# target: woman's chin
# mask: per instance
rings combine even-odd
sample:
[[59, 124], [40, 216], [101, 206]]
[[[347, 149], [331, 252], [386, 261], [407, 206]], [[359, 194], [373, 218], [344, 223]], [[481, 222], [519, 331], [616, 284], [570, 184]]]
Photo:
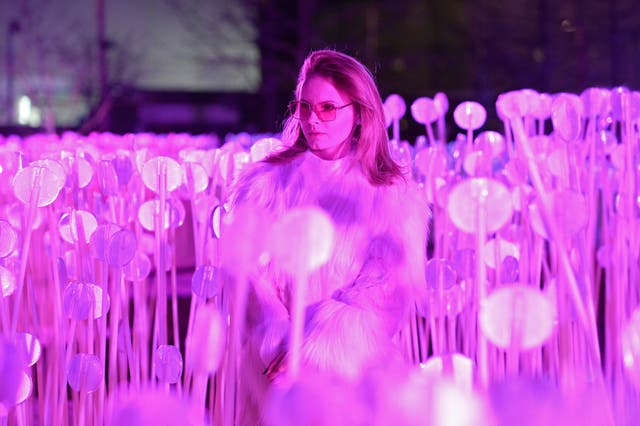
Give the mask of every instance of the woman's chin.
[[347, 144], [342, 144], [342, 145], [326, 147], [310, 145], [310, 149], [314, 154], [323, 159], [328, 160], [333, 160], [341, 158], [345, 156], [349, 152]]

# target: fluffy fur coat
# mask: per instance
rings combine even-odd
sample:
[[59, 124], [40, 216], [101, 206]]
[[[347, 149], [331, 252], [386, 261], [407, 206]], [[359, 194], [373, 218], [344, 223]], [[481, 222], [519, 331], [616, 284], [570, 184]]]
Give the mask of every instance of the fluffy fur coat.
[[[368, 367], [384, 363], [399, 353], [392, 343], [392, 337], [405, 319], [408, 305], [426, 290], [424, 279], [428, 210], [424, 197], [409, 177], [387, 186], [372, 186], [350, 155], [335, 161], [326, 161], [308, 152], [286, 164], [257, 163], [245, 172], [238, 181], [232, 200], [234, 206], [248, 204], [257, 209], [270, 212], [276, 219], [292, 208], [300, 206], [316, 206], [328, 213], [335, 225], [335, 240], [333, 253], [328, 262], [309, 276], [306, 294], [307, 309], [304, 340], [302, 348], [302, 368], [335, 375], [348, 380], [358, 380]], [[251, 278], [244, 345], [245, 351], [240, 369], [239, 398], [240, 425], [261, 424], [260, 413], [269, 384], [263, 373], [271, 361], [286, 349], [289, 329], [291, 279], [272, 263], [261, 267]]]

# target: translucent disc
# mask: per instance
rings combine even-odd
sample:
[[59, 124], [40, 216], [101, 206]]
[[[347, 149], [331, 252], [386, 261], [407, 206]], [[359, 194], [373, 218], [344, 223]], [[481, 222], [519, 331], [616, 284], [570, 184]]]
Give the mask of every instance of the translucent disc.
[[516, 257], [508, 255], [504, 258], [502, 262], [501, 269], [501, 273], [500, 277], [502, 283], [513, 283], [518, 282], [519, 278], [519, 261]]
[[424, 363], [420, 364], [421, 370], [428, 376], [437, 379], [444, 377], [449, 378], [466, 390], [471, 391], [473, 387], [474, 362], [469, 358], [459, 353], [454, 353], [440, 356], [432, 356]]
[[91, 238], [90, 245], [92, 251], [92, 255], [96, 258], [103, 261], [107, 261], [108, 244], [112, 236], [121, 230], [122, 228], [114, 224], [108, 223], [97, 227]]
[[496, 110], [500, 118], [504, 120], [513, 120], [521, 118], [524, 115], [519, 100], [520, 94], [516, 91], [512, 91], [500, 94], [496, 102]]
[[13, 253], [16, 248], [18, 237], [17, 233], [13, 227], [11, 226], [9, 222], [0, 219], [0, 258], [3, 258]]
[[210, 265], [201, 265], [196, 268], [192, 278], [192, 290], [197, 296], [206, 300], [207, 299], [215, 296], [219, 293], [220, 289], [219, 276], [217, 267]]
[[621, 339], [621, 345], [623, 361], [625, 372], [637, 389], [640, 389], [640, 309], [636, 308], [629, 319], [623, 327]]
[[465, 280], [463, 279], [473, 278], [475, 275], [476, 262], [475, 255], [475, 250], [468, 248], [463, 249], [455, 251], [453, 262], [455, 270], [460, 279]]
[[251, 161], [254, 162], [261, 161], [273, 153], [281, 150], [283, 145], [281, 140], [276, 138], [272, 138], [263, 138], [258, 140], [251, 146], [250, 153]]
[[[451, 263], [445, 259], [431, 259], [427, 264], [425, 270], [425, 276], [428, 288], [426, 306], [422, 306], [418, 304], [419, 313], [426, 317], [439, 317], [451, 315], [455, 315], [461, 311], [468, 301], [468, 294], [466, 286], [463, 282], [458, 283], [458, 277]], [[442, 292], [440, 289], [442, 284]]]
[[243, 152], [237, 152], [233, 154], [233, 178], [235, 179], [243, 169], [246, 165], [250, 163], [250, 154], [247, 152], [241, 151]]
[[283, 269], [293, 274], [310, 272], [324, 264], [329, 258], [332, 252], [334, 241], [334, 228], [330, 217], [323, 211], [317, 208], [304, 207], [291, 210], [274, 225], [271, 234], [271, 252], [273, 260]]
[[486, 242], [483, 254], [483, 259], [486, 265], [492, 268], [496, 268], [496, 255], [500, 256], [499, 261], [501, 265], [503, 261], [507, 256], [511, 256], [518, 260], [519, 256], [519, 249], [517, 245], [503, 239], [497, 240], [494, 238]]
[[415, 156], [414, 163], [418, 170], [425, 176], [441, 176], [446, 173], [448, 160], [446, 151], [437, 146], [431, 146], [417, 152]]
[[471, 178], [458, 183], [449, 193], [447, 201], [447, 213], [455, 225], [464, 232], [474, 233], [478, 225], [478, 216], [482, 211], [485, 215], [485, 224], [487, 232], [493, 232], [499, 229], [511, 218], [512, 210], [511, 194], [505, 185], [498, 181], [486, 178]]
[[5, 411], [9, 407], [14, 406], [20, 398], [20, 390], [22, 386], [24, 364], [21, 358], [21, 354], [17, 349], [15, 344], [0, 336], [0, 376], [3, 380], [0, 380], [0, 405], [4, 406]]
[[124, 267], [133, 259], [136, 252], [137, 244], [135, 234], [128, 230], [124, 229], [115, 233], [109, 240], [107, 252], [107, 261], [111, 266], [118, 267]]
[[103, 368], [98, 357], [92, 354], [80, 353], [72, 357], [67, 368], [67, 380], [71, 388], [78, 392], [90, 393], [95, 391], [102, 385], [103, 377]]
[[581, 137], [582, 127], [583, 106], [580, 97], [574, 94], [562, 93], [554, 99], [552, 107], [552, 121], [555, 133], [559, 135], [564, 141], [569, 142], [577, 141]]
[[448, 289], [456, 284], [456, 273], [449, 261], [445, 259], [432, 259], [427, 262], [425, 269], [425, 276], [427, 284], [432, 290], [438, 290], [439, 288]]
[[487, 154], [493, 158], [497, 157], [503, 154], [506, 149], [506, 145], [504, 136], [500, 133], [493, 131], [483, 131], [475, 138], [474, 142], [474, 146], [478, 149]]
[[134, 282], [138, 282], [143, 280], [147, 278], [150, 272], [151, 268], [151, 261], [147, 255], [137, 250], [132, 260], [125, 266], [124, 271], [125, 278], [129, 280]]
[[61, 176], [47, 167], [43, 167], [29, 166], [18, 171], [14, 177], [13, 182], [14, 194], [23, 204], [29, 204], [32, 196], [38, 197], [34, 201], [36, 206], [40, 207], [49, 205], [56, 199], [65, 182], [64, 174]]
[[99, 318], [109, 310], [110, 300], [108, 293], [106, 296], [106, 306], [102, 306], [102, 290], [99, 286], [89, 283], [72, 282], [67, 285], [63, 292], [63, 307], [64, 311], [69, 318], [80, 321], [88, 319], [93, 311], [93, 319]]
[[503, 349], [514, 348], [518, 350], [525, 350], [540, 347], [550, 336], [555, 326], [556, 316], [555, 306], [544, 296], [542, 292], [532, 287], [524, 285], [509, 285], [493, 291], [481, 304], [479, 316], [480, 327], [484, 335], [495, 345]]
[[78, 183], [78, 188], [85, 188], [90, 183], [93, 176], [94, 172], [93, 168], [88, 160], [82, 157], [76, 157]]
[[117, 176], [117, 180], [120, 185], [127, 185], [130, 181], [133, 175], [134, 170], [130, 152], [124, 151], [122, 152], [118, 152], [116, 156], [111, 160], [113, 167]]
[[182, 179], [189, 193], [199, 193], [204, 191], [207, 189], [209, 182], [209, 178], [204, 168], [201, 164], [193, 162], [185, 162], [182, 166], [183, 175]]
[[455, 123], [461, 128], [471, 130], [475, 130], [483, 126], [486, 120], [486, 110], [481, 104], [471, 101], [467, 101], [458, 105], [453, 112]]
[[[580, 231], [586, 226], [588, 219], [588, 211], [585, 197], [581, 194], [577, 192], [568, 190], [562, 190], [552, 192], [552, 209], [553, 219], [556, 221], [561, 232], [568, 236], [574, 235]], [[529, 211], [532, 229], [540, 236], [547, 239], [549, 238], [544, 223], [538, 201], [529, 204]]]
[[468, 176], [490, 176], [492, 173], [492, 158], [490, 154], [480, 150], [473, 150], [465, 154], [463, 162], [463, 168]]
[[34, 365], [39, 360], [42, 350], [40, 342], [36, 337], [29, 333], [24, 332], [22, 333], [17, 333], [14, 339], [16, 349], [25, 366], [30, 367]]
[[445, 93], [441, 92], [439, 92], [434, 95], [434, 102], [439, 111], [440, 115], [444, 115], [449, 109], [449, 102], [448, 98]]
[[392, 141], [392, 145], [391, 143], [390, 146], [391, 155], [394, 161], [404, 168], [409, 169], [411, 168], [412, 161], [412, 157], [411, 146], [407, 142], [403, 141], [397, 143], [396, 141]]
[[182, 171], [178, 162], [169, 157], [160, 156], [148, 160], [144, 165], [142, 171], [142, 178], [145, 185], [148, 188], [152, 191], [158, 193], [160, 192], [159, 183], [164, 181], [166, 186], [165, 188], [168, 193], [176, 189], [182, 183]]
[[0, 282], [2, 293], [5, 298], [13, 294], [16, 288], [16, 283], [17, 279], [14, 273], [8, 269], [0, 265]]
[[97, 176], [99, 185], [101, 190], [105, 195], [112, 196], [117, 195], [119, 190], [118, 183], [118, 178], [112, 161], [108, 160], [101, 160], [98, 164]]
[[218, 205], [212, 210], [211, 217], [211, 230], [214, 237], [219, 239], [221, 235], [221, 215], [223, 207], [222, 205]]
[[[183, 223], [185, 215], [184, 212], [184, 206], [179, 200], [167, 199], [165, 204], [163, 225], [165, 230], [166, 229], [179, 227]], [[156, 216], [159, 218], [160, 212], [160, 200], [154, 199], [145, 202], [141, 205], [138, 211], [138, 219], [145, 230], [150, 231], [155, 231]]]
[[530, 108], [530, 112], [532, 116], [539, 120], [545, 120], [549, 118], [551, 114], [552, 108], [552, 103], [553, 99], [550, 94], [544, 93], [540, 93], [533, 104]]
[[413, 117], [415, 121], [421, 124], [429, 124], [437, 120], [440, 114], [440, 111], [433, 100], [427, 97], [418, 97], [412, 104], [410, 108]]
[[609, 112], [611, 108], [611, 93], [608, 89], [594, 87], [592, 88], [588, 88], [582, 92], [580, 96], [584, 109], [585, 115], [589, 117], [601, 116], [606, 116]]
[[0, 419], [7, 416], [11, 407], [16, 406], [22, 403], [31, 396], [33, 387], [31, 378], [25, 371], [20, 371], [19, 374], [20, 375], [17, 386], [15, 397], [13, 401], [0, 401]]
[[400, 95], [396, 94], [391, 94], [385, 99], [383, 107], [384, 107], [385, 116], [387, 119], [387, 126], [390, 125], [391, 121], [401, 119], [404, 115], [406, 111], [406, 104], [404, 100]]
[[157, 378], [161, 382], [171, 384], [177, 383], [181, 377], [183, 365], [182, 355], [176, 346], [170, 345], [160, 345], [156, 350], [154, 354], [154, 360]]
[[59, 232], [62, 239], [69, 243], [73, 244], [80, 240], [80, 228], [83, 232], [83, 240], [87, 243], [91, 242], [91, 237], [97, 228], [97, 221], [94, 215], [88, 211], [80, 210], [73, 210], [73, 211], [62, 216], [59, 223]]

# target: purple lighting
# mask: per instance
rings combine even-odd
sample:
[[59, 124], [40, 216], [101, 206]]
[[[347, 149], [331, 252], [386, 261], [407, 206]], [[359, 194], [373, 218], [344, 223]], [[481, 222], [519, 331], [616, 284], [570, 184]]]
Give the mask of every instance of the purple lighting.
[[[625, 88], [597, 88], [580, 94], [540, 94], [530, 89], [502, 94], [496, 104], [504, 130], [483, 130], [489, 110], [475, 102], [463, 102], [451, 110], [424, 96], [408, 108], [400, 95], [388, 98], [386, 109], [391, 155], [407, 164], [406, 179], [414, 181], [431, 208], [428, 260], [419, 246], [407, 251], [385, 232], [373, 235], [361, 217], [390, 213], [373, 195], [350, 191], [349, 162], [302, 156], [300, 166], [248, 195], [236, 190], [244, 177], [273, 154], [285, 151], [282, 134], [229, 134], [221, 147], [215, 139], [185, 134], [41, 134], [3, 139], [0, 155], [0, 285], [0, 425], [34, 425], [49, 417], [52, 424], [148, 424], [165, 419], [194, 419], [194, 424], [236, 424], [252, 399], [245, 394], [248, 366], [267, 365], [255, 388], [263, 386], [262, 424], [442, 425], [514, 424], [516, 405], [526, 417], [521, 424], [573, 424], [632, 425], [640, 409], [640, 320], [638, 204], [638, 94]], [[411, 258], [427, 265], [415, 281], [423, 283], [398, 296], [386, 283], [391, 270]], [[403, 210], [390, 215], [384, 225], [410, 236], [425, 231], [427, 223], [410, 224], [403, 212], [419, 204], [408, 191], [399, 194]], [[412, 115], [424, 129], [423, 146], [403, 141], [398, 121]], [[462, 136], [448, 145], [433, 126], [446, 113], [453, 117]], [[283, 195], [280, 188], [304, 174], [312, 185], [310, 191]], [[359, 238], [368, 243], [352, 249], [368, 253], [366, 261], [354, 266], [345, 243]], [[317, 177], [327, 172], [346, 192], [326, 194]], [[321, 202], [277, 213], [280, 207], [314, 193]], [[335, 282], [327, 295], [317, 283], [352, 271], [348, 287]], [[273, 211], [239, 203], [238, 198], [252, 196], [275, 204]], [[372, 306], [400, 324], [398, 333], [389, 322], [369, 313]], [[375, 348], [376, 362], [367, 363], [365, 346]], [[273, 288], [258, 280], [261, 274], [275, 278]], [[287, 303], [256, 304], [257, 297]], [[361, 197], [377, 208], [362, 211]], [[393, 351], [384, 345], [388, 333], [393, 339]]]

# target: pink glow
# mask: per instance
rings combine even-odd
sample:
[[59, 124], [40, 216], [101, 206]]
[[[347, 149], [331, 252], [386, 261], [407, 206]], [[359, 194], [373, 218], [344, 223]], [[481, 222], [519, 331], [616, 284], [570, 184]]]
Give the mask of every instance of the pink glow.
[[[286, 206], [269, 209], [233, 208], [238, 176], [281, 147], [280, 135], [232, 135], [220, 149], [195, 136], [93, 134], [89, 136], [44, 134], [0, 144], [0, 334], [0, 424], [34, 424], [35, 413], [50, 416], [52, 424], [97, 424], [101, 422], [195, 418], [197, 423], [224, 424], [235, 407], [236, 386], [245, 361], [278, 369], [274, 383], [264, 374], [268, 424], [302, 424], [309, 418], [320, 424], [430, 424], [446, 426], [481, 424], [634, 424], [640, 403], [640, 343], [638, 275], [638, 93], [625, 88], [593, 88], [579, 95], [538, 93], [531, 89], [502, 94], [495, 106], [505, 125], [504, 134], [489, 130], [447, 146], [432, 128], [449, 110], [447, 97], [422, 98], [411, 105], [412, 117], [426, 128], [421, 148], [402, 140], [398, 120], [406, 120], [406, 101], [397, 95], [386, 99], [387, 120], [398, 139], [388, 145], [393, 158], [409, 166], [431, 206], [431, 258], [423, 275], [401, 278], [418, 287], [398, 296], [385, 287], [355, 287], [359, 279], [385, 283], [389, 267], [415, 254], [391, 249], [387, 238], [371, 264], [329, 293], [295, 309], [298, 288], [311, 292], [314, 272], [333, 279], [350, 266], [347, 255], [323, 269], [344, 241], [336, 239], [347, 222], [359, 233], [359, 211], [326, 212], [311, 205], [280, 215]], [[396, 313], [402, 328], [381, 371], [372, 364], [344, 379], [312, 374], [300, 360], [311, 352], [305, 345], [310, 322], [324, 315], [334, 321], [315, 338], [339, 335], [337, 318], [351, 308], [344, 346], [375, 345], [389, 325], [367, 314], [369, 307], [408, 305]], [[488, 111], [472, 101], [460, 104], [453, 114], [461, 132], [481, 130]], [[263, 342], [242, 334], [234, 309], [238, 300], [247, 305], [242, 317], [250, 325], [270, 317]], [[400, 213], [384, 224], [407, 233], [424, 232], [422, 225], [409, 227]], [[287, 309], [256, 305], [256, 297], [288, 299]], [[275, 275], [275, 289], [258, 280], [264, 271]], [[252, 344], [266, 360], [245, 359]], [[355, 352], [343, 355], [345, 370], [359, 354]], [[371, 337], [357, 331], [373, 324]], [[284, 352], [276, 365], [267, 363]]]

